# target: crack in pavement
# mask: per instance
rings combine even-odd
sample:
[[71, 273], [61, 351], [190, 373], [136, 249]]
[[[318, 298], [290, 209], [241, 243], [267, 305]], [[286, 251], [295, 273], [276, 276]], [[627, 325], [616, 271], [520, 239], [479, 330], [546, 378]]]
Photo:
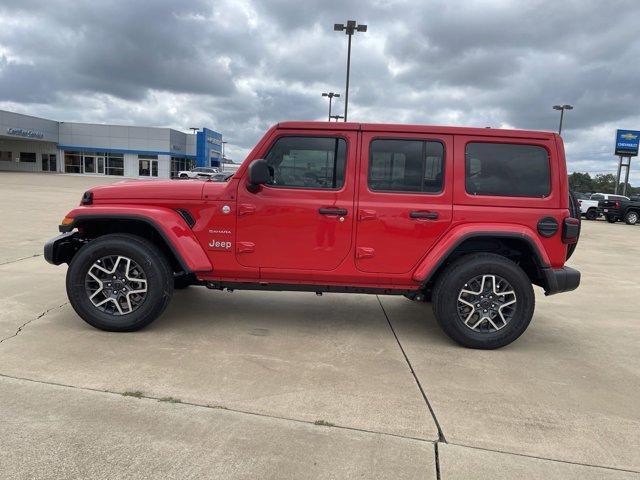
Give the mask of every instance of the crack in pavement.
[[34, 254], [29, 256], [7, 261], [0, 263], [0, 266], [6, 265], [19, 262], [21, 261], [39, 257], [43, 256], [43, 254]]
[[15, 333], [11, 335], [0, 340], [0, 344], [10, 339], [18, 336], [26, 326], [35, 321], [43, 317], [52, 311], [59, 309], [70, 303], [68, 302], [64, 302], [63, 304], [49, 308], [34, 318], [31, 319], [19, 326]]
[[419, 379], [418, 378], [408, 357], [403, 347], [387, 313], [378, 295], [376, 297], [393, 335], [410, 370], [426, 404], [437, 428], [439, 439], [438, 437], [438, 442], [447, 444], [445, 436], [434, 410]]
[[[437, 473], [440, 473], [438, 445], [445, 443], [441, 441], [435, 441], [407, 436], [337, 425], [329, 427], [316, 424], [312, 421], [283, 417], [225, 407], [221, 405], [210, 405], [182, 401], [173, 403], [166, 403], [170, 405], [185, 405], [191, 407], [218, 410], [225, 410], [233, 413], [298, 423], [324, 428], [333, 428], [358, 432], [375, 435], [380, 435], [399, 438], [411, 441], [430, 443], [434, 445], [434, 454], [436, 458], [436, 465]], [[615, 467], [581, 463], [564, 460], [493, 449], [450, 442], [446, 442], [449, 445], [502, 454], [567, 464], [630, 473], [640, 473], [640, 471]], [[4, 378], [58, 387], [105, 394], [122, 397], [124, 392], [119, 392], [46, 381], [14, 376], [0, 373], [0, 378]], [[164, 397], [157, 397], [143, 394], [135, 399], [161, 401]]]
[[[234, 413], [278, 420], [287, 421], [326, 428], [333, 428], [358, 432], [375, 435], [380, 435], [414, 441], [430, 443], [434, 443], [433, 440], [391, 433], [346, 426], [333, 424], [329, 425], [315, 423], [319, 420], [305, 420], [268, 414], [233, 408], [215, 404], [203, 404], [179, 400], [181, 401], [169, 403], [173, 405], [178, 405], [180, 404], [192, 407], [219, 410], [223, 410]], [[138, 399], [160, 401], [171, 397], [147, 395], [141, 392], [136, 395], [124, 395], [128, 392], [121, 392], [67, 384], [21, 377], [0, 373], [0, 378], [6, 378], [23, 381], [84, 391], [94, 392]]]

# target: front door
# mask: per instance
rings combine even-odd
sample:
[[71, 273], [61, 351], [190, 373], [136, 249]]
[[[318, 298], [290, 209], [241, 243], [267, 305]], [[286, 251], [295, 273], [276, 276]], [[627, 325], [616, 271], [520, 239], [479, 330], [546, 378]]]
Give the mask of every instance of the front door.
[[347, 257], [351, 246], [352, 230], [354, 222], [354, 202], [357, 132], [332, 136], [328, 134], [320, 135], [316, 132], [303, 132], [299, 131], [283, 132], [273, 139], [263, 156], [270, 167], [271, 181], [255, 193], [248, 192], [245, 181], [239, 186], [237, 209], [237, 235], [236, 256], [241, 265], [261, 268], [261, 277], [269, 278], [268, 269], [293, 269], [301, 271], [301, 277], [312, 277], [312, 271], [328, 271], [337, 268]]
[[85, 155], [84, 158], [84, 173], [96, 173], [96, 157], [91, 155]]
[[453, 145], [451, 136], [444, 135], [376, 133], [363, 133], [360, 172], [356, 243], [356, 266], [360, 271], [393, 274], [408, 273], [414, 269], [419, 261], [451, 224], [452, 214]]
[[56, 161], [56, 155], [52, 154], [43, 154], [41, 155], [42, 161], [42, 171], [47, 172], [55, 172], [57, 168]]

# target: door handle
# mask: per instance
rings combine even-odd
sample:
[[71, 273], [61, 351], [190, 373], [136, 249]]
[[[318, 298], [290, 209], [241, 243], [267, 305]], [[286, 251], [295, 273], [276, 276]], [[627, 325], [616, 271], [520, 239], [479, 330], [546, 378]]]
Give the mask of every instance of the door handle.
[[349, 213], [347, 209], [335, 208], [319, 208], [318, 213], [322, 215], [330, 215], [345, 216]]
[[436, 212], [422, 211], [410, 211], [409, 214], [410, 218], [417, 219], [422, 219], [433, 220], [437, 219], [440, 215]]

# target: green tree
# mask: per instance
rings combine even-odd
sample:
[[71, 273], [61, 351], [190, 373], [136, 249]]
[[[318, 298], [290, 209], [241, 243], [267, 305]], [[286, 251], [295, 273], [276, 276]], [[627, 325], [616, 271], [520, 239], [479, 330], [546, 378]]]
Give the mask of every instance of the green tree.
[[589, 173], [572, 172], [569, 176], [569, 182], [570, 188], [574, 191], [583, 193], [590, 192], [594, 192], [594, 183]]
[[597, 174], [594, 179], [594, 191], [605, 193], [614, 193], [616, 181], [616, 176], [610, 173], [608, 174]]

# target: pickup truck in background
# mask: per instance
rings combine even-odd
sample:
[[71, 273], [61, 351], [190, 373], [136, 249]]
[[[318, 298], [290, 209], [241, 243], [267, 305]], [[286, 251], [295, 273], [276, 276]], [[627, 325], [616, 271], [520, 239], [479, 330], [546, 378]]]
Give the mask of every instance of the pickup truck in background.
[[598, 211], [604, 215], [608, 222], [613, 223], [617, 222], [619, 220], [623, 220], [629, 225], [636, 225], [640, 220], [640, 198], [635, 197], [634, 201], [630, 199], [622, 200], [610, 198], [599, 202]]
[[578, 200], [580, 207], [581, 214], [588, 220], [596, 220], [602, 213], [599, 209], [599, 202], [605, 200], [624, 200], [628, 202], [629, 198], [625, 196], [600, 193], [593, 193], [587, 200], [581, 199]]

